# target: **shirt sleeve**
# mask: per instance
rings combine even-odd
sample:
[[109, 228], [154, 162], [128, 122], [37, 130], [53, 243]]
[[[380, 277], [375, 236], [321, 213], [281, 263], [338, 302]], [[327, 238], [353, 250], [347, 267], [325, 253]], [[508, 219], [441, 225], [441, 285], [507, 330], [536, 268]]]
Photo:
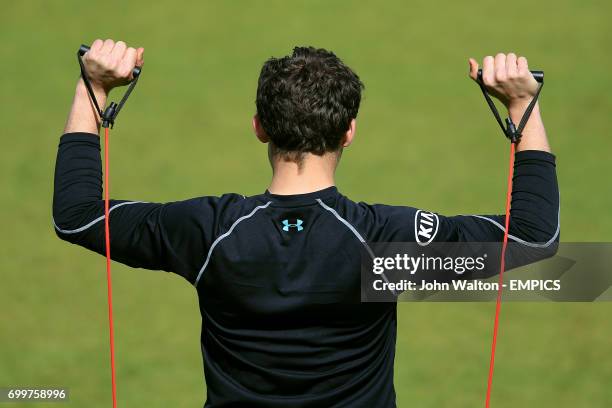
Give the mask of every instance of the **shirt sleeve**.
[[[218, 221], [225, 208], [242, 196], [230, 194], [219, 197], [203, 197], [168, 203], [155, 203], [121, 200], [110, 200], [110, 220], [111, 254], [112, 259], [130, 266], [177, 273], [193, 283], [217, 229]], [[102, 198], [102, 175], [99, 136], [86, 133], [70, 133], [62, 136], [57, 155], [54, 184], [53, 219], [56, 233], [62, 239], [105, 255], [104, 214], [104, 202]]]
[[[510, 242], [516, 242], [535, 247], [553, 247], [558, 243], [560, 231], [559, 220], [559, 191], [556, 174], [555, 156], [545, 151], [522, 151], [515, 154], [515, 162], [511, 203], [509, 237]], [[465, 215], [447, 216], [410, 207], [374, 205], [366, 209], [375, 219], [371, 233], [372, 240], [382, 242], [418, 242], [425, 245], [431, 242], [502, 242], [505, 230], [505, 215]]]

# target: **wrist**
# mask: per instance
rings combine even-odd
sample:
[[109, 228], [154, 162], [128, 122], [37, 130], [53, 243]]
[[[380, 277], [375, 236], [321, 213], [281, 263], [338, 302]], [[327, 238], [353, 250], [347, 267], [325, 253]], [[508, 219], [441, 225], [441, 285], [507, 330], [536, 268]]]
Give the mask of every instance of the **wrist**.
[[[108, 92], [102, 88], [92, 83], [90, 83], [92, 90], [101, 110], [103, 110], [108, 96]], [[83, 95], [89, 97], [89, 93], [85, 84], [82, 78], [78, 79], [76, 91], [77, 95], [81, 96]]]
[[[64, 129], [64, 133], [82, 132], [96, 134], [99, 132], [100, 120], [99, 114], [96, 110], [83, 80], [79, 79], [77, 83], [71, 109]], [[91, 87], [100, 109], [104, 109], [107, 97], [107, 92], [96, 87]]]
[[[509, 117], [513, 120], [514, 123], [518, 125], [519, 122], [526, 111], [531, 101], [530, 99], [525, 101], [514, 101], [508, 104], [507, 108]], [[532, 111], [531, 116], [539, 115], [539, 101], [534, 106]]]

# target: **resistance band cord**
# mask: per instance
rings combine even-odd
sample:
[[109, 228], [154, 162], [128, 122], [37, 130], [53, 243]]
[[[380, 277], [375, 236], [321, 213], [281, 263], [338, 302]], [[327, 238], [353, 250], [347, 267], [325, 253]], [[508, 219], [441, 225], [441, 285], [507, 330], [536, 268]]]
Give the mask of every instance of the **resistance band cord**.
[[103, 112], [100, 107], [94, 93], [90, 82], [86, 72], [82, 57], [89, 49], [89, 47], [82, 45], [77, 53], [77, 56], [81, 71], [81, 76], [84, 82], [96, 111], [102, 122], [101, 124], [104, 129], [104, 214], [106, 261], [107, 293], [109, 325], [110, 360], [111, 370], [112, 398], [113, 408], [117, 408], [116, 378], [114, 336], [111, 267], [110, 228], [109, 191], [110, 191], [109, 178], [109, 127], [113, 127], [115, 119], [124, 105], [134, 88], [138, 80], [141, 71], [141, 67], [135, 67], [132, 73], [133, 79], [130, 83], [128, 88], [118, 105], [112, 101]]
[[112, 394], [113, 408], [117, 408], [116, 383], [115, 356], [114, 341], [113, 306], [112, 305], [112, 290], [111, 267], [110, 238], [109, 198], [109, 192], [110, 188], [109, 183], [109, 128], [105, 126], [104, 149], [104, 204], [105, 226], [106, 267], [107, 285], [108, 314], [109, 318], [109, 333], [110, 355], [111, 372]]
[[509, 163], [505, 209], [505, 227], [501, 251], [500, 270], [498, 282], [498, 290], [497, 294], [491, 350], [486, 396], [486, 408], [490, 408], [490, 398], [491, 394], [494, 369], [495, 354], [497, 341], [502, 295], [503, 275], [505, 271], [505, 258], [508, 241], [510, 218], [510, 209], [512, 189], [513, 177], [514, 170], [515, 142], [510, 142], [510, 148]]
[[503, 275], [505, 271], [505, 259], [509, 235], [511, 200], [513, 181], [516, 144], [520, 141], [521, 136], [525, 126], [537, 102], [541, 90], [543, 86], [543, 72], [541, 82], [535, 95], [523, 115], [517, 129], [510, 117], [506, 118], [506, 126], [505, 128], [499, 113], [493, 101], [489, 95], [483, 82], [480, 72], [478, 78], [478, 83], [489, 106], [496, 120], [500, 126], [504, 134], [510, 141], [509, 163], [505, 207], [505, 226], [502, 244], [500, 266], [493, 331], [491, 347], [491, 351], [486, 393], [485, 404], [486, 408], [490, 408], [490, 399], [491, 395], [494, 370], [495, 356], [498, 335], [499, 321], [503, 289]]

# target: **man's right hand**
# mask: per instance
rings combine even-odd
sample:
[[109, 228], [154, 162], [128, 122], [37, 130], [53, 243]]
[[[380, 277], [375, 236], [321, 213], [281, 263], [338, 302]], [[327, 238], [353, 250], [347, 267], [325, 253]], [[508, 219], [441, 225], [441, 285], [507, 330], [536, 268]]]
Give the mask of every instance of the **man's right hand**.
[[132, 72], [136, 66], [141, 67], [144, 63], [143, 56], [144, 52], [144, 48], [137, 48], [127, 47], [126, 43], [121, 41], [114, 42], [113, 40], [108, 39], [104, 41], [97, 39], [92, 44], [89, 51], [83, 55], [83, 61], [85, 69], [92, 86], [96, 91], [108, 94], [114, 87], [125, 85], [133, 79]]
[[[520, 122], [527, 107], [537, 92], [539, 85], [529, 70], [527, 59], [523, 57], [518, 57], [512, 53], [506, 54], [500, 53], [494, 57], [488, 56], [483, 59], [482, 80], [489, 93], [497, 98], [507, 107], [509, 115], [516, 125]], [[516, 151], [529, 150], [538, 150], [550, 152], [550, 148], [541, 116], [538, 103], [536, 103], [528, 121], [523, 129], [522, 136], [516, 147]], [[477, 76], [479, 66], [475, 59], [469, 58], [470, 77], [475, 81], [479, 81]]]

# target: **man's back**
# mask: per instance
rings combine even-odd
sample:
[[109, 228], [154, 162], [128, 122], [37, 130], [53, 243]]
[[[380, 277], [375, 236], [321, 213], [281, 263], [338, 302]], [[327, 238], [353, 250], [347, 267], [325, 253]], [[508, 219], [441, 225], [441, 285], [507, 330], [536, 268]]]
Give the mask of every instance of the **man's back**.
[[[263, 195], [240, 200], [228, 209], [228, 220], [221, 222], [226, 232], [209, 251], [206, 264], [199, 273], [198, 290], [203, 321], [202, 341], [208, 390], [208, 405], [217, 407], [227, 404], [273, 406], [320, 407], [340, 406], [355, 407], [394, 407], [393, 368], [396, 322], [396, 304], [360, 304], [360, 256], [363, 237], [352, 224], [359, 220], [346, 219], [334, 209], [341, 202], [346, 206], [350, 201], [338, 194], [334, 187], [319, 192], [290, 196]], [[361, 214], [359, 223], [367, 222], [365, 214]], [[353, 210], [353, 217], [360, 216]]]

